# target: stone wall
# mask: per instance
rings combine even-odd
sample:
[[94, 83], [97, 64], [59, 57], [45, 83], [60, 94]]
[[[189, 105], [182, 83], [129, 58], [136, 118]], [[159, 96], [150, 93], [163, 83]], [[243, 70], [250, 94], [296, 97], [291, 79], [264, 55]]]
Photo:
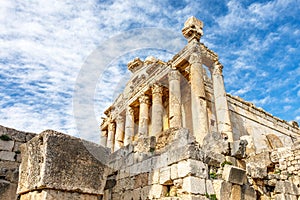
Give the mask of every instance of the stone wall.
[[[241, 137], [248, 140], [248, 143], [253, 145], [254, 150], [258, 153], [280, 147], [287, 146], [292, 146], [295, 141], [299, 138], [300, 134], [299, 128], [295, 125], [289, 123], [274, 116], [260, 108], [255, 107], [252, 103], [246, 102], [240, 98], [227, 95], [230, 110], [230, 114], [233, 132], [236, 140], [239, 140]], [[276, 144], [272, 143], [276, 142]]]
[[16, 200], [16, 193], [18, 181], [19, 170], [19, 166], [21, 162], [21, 158], [20, 145], [30, 140], [30, 139], [36, 135], [33, 133], [24, 132], [9, 128], [0, 125], [0, 199], [11, 200]]

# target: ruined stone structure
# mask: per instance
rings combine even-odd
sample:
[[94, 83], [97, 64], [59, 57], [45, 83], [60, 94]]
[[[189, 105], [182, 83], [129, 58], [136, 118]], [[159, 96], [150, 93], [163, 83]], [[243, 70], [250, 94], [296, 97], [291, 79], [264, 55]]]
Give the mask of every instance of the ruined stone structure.
[[45, 199], [65, 199], [144, 200], [148, 199], [183, 200], [219, 199], [223, 200], [288, 199], [298, 199], [300, 195], [300, 145], [299, 141], [300, 131], [297, 122], [288, 123], [239, 98], [226, 94], [222, 72], [223, 67], [216, 54], [201, 43], [203, 23], [192, 16], [185, 23], [182, 32], [187, 41], [187, 45], [169, 61], [165, 62], [150, 56], [143, 61], [137, 58], [127, 64], [133, 75], [123, 92], [105, 112], [106, 116], [101, 125], [101, 133], [100, 146], [69, 136], [52, 131], [45, 131], [22, 146], [22, 160], [18, 191], [22, 200]]
[[14, 129], [5, 127], [0, 125], [0, 199], [7, 200], [15, 200], [17, 196], [16, 194], [18, 181], [19, 171], [19, 166], [21, 162], [21, 158], [20, 145], [28, 141], [33, 138], [36, 134], [32, 133], [19, 131]]

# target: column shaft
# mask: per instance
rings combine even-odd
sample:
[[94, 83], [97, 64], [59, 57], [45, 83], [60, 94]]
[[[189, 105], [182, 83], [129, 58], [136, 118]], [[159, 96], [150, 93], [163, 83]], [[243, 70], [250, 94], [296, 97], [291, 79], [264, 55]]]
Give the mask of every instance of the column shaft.
[[139, 98], [140, 105], [139, 116], [139, 122], [138, 137], [144, 136], [148, 136], [148, 132], [149, 114], [149, 97], [146, 95], [144, 95]]
[[180, 80], [180, 73], [176, 70], [172, 69], [169, 73], [168, 75], [169, 81], [169, 120], [170, 128], [175, 127], [182, 127], [182, 123], [181, 106], [181, 99]]
[[107, 130], [102, 130], [101, 132], [100, 141], [100, 145], [104, 146], [105, 148], [107, 145]]
[[108, 125], [108, 132], [107, 143], [107, 147], [111, 149], [111, 152], [114, 152], [114, 146], [115, 130], [115, 124], [116, 123], [112, 122]]
[[126, 116], [125, 125], [125, 129], [124, 146], [125, 146], [131, 143], [133, 139], [134, 133], [134, 129], [135, 125], [134, 120], [134, 111], [132, 107], [128, 106], [126, 110]]
[[125, 126], [124, 121], [124, 117], [120, 115], [116, 120], [116, 133], [115, 138], [114, 151], [115, 151], [119, 149], [123, 146]]
[[228, 141], [231, 142], [234, 140], [230, 118], [228, 105], [224, 83], [222, 72], [223, 67], [219, 62], [215, 62], [213, 66], [213, 72], [212, 76], [213, 86], [214, 98], [216, 113], [217, 122], [218, 130], [221, 133], [225, 133], [228, 137]]
[[152, 87], [152, 123], [151, 136], [155, 136], [161, 132], [163, 128], [163, 104], [162, 100], [163, 90], [162, 86], [157, 84], [154, 84]]
[[205, 136], [208, 132], [208, 124], [207, 105], [205, 92], [205, 88], [203, 76], [203, 71], [201, 55], [200, 53], [192, 53], [189, 60], [190, 64], [190, 72], [191, 94], [191, 101], [193, 129], [193, 133], [195, 137], [197, 142], [201, 145]]

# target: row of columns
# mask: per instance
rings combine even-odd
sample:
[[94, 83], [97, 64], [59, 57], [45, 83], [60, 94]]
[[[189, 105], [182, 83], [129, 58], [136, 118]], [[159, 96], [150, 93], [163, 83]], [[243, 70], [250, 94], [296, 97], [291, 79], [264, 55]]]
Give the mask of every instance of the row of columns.
[[[205, 89], [201, 55], [197, 53], [192, 53], [189, 59], [190, 67], [191, 103], [192, 120], [193, 128], [193, 133], [197, 141], [201, 144], [209, 129], [208, 122], [207, 103]], [[151, 87], [152, 93], [152, 128], [150, 133], [148, 133], [149, 127], [149, 112], [150, 98], [145, 94], [139, 97], [139, 102], [140, 106], [139, 111], [139, 120], [137, 137], [145, 136], [155, 136], [163, 130], [163, 103], [162, 99], [163, 95], [163, 88], [160, 84], [155, 84]], [[135, 126], [134, 111], [132, 107], [128, 106], [126, 110], [125, 117], [120, 116], [116, 119], [115, 123], [111, 122], [108, 127], [107, 132], [103, 131], [101, 139], [101, 145], [109, 147], [112, 151], [116, 151], [124, 145], [127, 145], [132, 142], [135, 135]], [[214, 97], [215, 101], [216, 115], [218, 127], [218, 131], [227, 135], [229, 141], [233, 141], [233, 138], [228, 106], [226, 96], [222, 72], [222, 66], [217, 60], [212, 67], [213, 69], [212, 77]], [[175, 69], [171, 69], [168, 75], [169, 85], [169, 128], [178, 127], [182, 127], [181, 98], [180, 81], [181, 83], [181, 75], [179, 71]]]

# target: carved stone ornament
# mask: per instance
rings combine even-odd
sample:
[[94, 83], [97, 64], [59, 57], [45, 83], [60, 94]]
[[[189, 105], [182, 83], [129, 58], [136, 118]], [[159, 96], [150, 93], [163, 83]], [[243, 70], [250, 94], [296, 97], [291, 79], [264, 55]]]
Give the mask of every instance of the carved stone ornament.
[[148, 95], [143, 95], [139, 97], [139, 101], [141, 105], [143, 103], [146, 104], [150, 104], [149, 97]]
[[142, 62], [139, 58], [135, 58], [135, 59], [127, 64], [128, 70], [129, 70], [133, 73], [140, 69], [143, 65], [143, 60]]
[[128, 106], [127, 109], [127, 113], [131, 114], [129, 115], [134, 115], [134, 109], [130, 106]]
[[110, 131], [114, 132], [116, 127], [115, 123], [113, 122], [109, 124], [108, 127], [108, 131]]
[[221, 63], [217, 61], [217, 62], [214, 63], [213, 71], [213, 75], [222, 75], [222, 73], [223, 67]]
[[196, 53], [192, 53], [189, 58], [189, 63], [191, 64], [200, 63], [201, 65], [202, 62], [201, 55]]
[[152, 94], [161, 94], [162, 96], [163, 92], [163, 87], [159, 84], [153, 84], [151, 88], [152, 90]]
[[189, 42], [195, 39], [196, 39], [198, 42], [203, 34], [203, 22], [199, 20], [193, 16], [189, 18], [187, 18], [189, 19], [185, 22], [184, 27], [182, 30], [182, 32], [184, 36]]
[[178, 70], [175, 70], [173, 69], [169, 71], [168, 75], [169, 81], [172, 80], [180, 80], [180, 74]]

